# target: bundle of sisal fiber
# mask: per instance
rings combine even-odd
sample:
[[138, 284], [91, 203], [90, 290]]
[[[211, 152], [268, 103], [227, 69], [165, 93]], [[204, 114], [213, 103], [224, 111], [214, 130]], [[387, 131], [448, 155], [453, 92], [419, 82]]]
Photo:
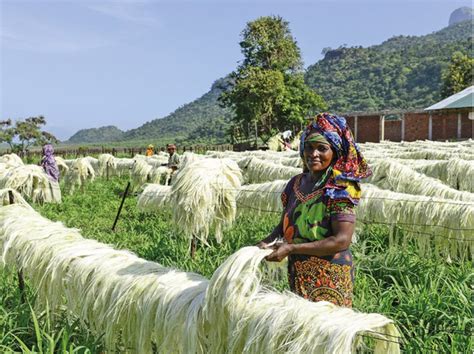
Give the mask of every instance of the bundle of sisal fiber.
[[34, 165], [22, 165], [5, 170], [5, 173], [0, 176], [0, 188], [10, 188], [16, 190], [23, 196], [30, 199], [31, 201], [39, 203], [61, 203], [61, 193], [59, 185], [56, 181], [51, 180], [45, 173], [41, 167]]
[[[428, 256], [434, 253], [446, 257], [463, 259], [474, 258], [474, 203], [464, 202], [418, 195], [399, 193], [381, 189], [369, 184], [362, 184], [362, 197], [359, 205], [356, 210], [357, 221], [364, 223], [382, 223], [391, 225], [391, 243], [404, 243], [409, 238], [414, 239], [422, 255]], [[404, 237], [397, 237], [396, 229], [402, 230]]]
[[137, 208], [142, 212], [155, 212], [167, 207], [171, 194], [171, 187], [166, 185], [154, 184], [147, 184], [139, 195], [137, 203]]
[[257, 353], [268, 352], [291, 353], [299, 352], [352, 353], [365, 348], [364, 338], [373, 337], [374, 353], [399, 353], [399, 334], [392, 320], [378, 314], [363, 314], [347, 308], [341, 308], [326, 302], [313, 303], [288, 293], [278, 293], [261, 285], [262, 274], [259, 265], [271, 251], [250, 247], [243, 248], [228, 258], [215, 272], [210, 281], [199, 275], [163, 267], [159, 264], [141, 259], [127, 251], [119, 251], [93, 240], [83, 239], [77, 230], [65, 228], [62, 224], [49, 221], [32, 210], [20, 205], [0, 206], [0, 264], [21, 269], [37, 292], [37, 306], [46, 307], [46, 302], [53, 311], [61, 306], [74, 316], [78, 316], [98, 337], [102, 335], [108, 352], [131, 351], [141, 353], [157, 352], [196, 353]]
[[447, 186], [440, 181], [436, 179], [426, 176], [415, 171], [409, 167], [389, 159], [387, 160], [381, 160], [372, 164], [371, 166], [373, 174], [367, 181], [381, 188], [403, 193], [422, 195], [440, 198], [456, 200], [470, 202], [474, 202], [474, 194], [469, 192], [461, 191], [456, 190]]
[[239, 167], [242, 169], [244, 177], [245, 183], [259, 183], [290, 178], [303, 172], [301, 168], [296, 168], [270, 162], [253, 157], [248, 157], [238, 162]]
[[253, 184], [243, 185], [239, 191], [237, 197], [237, 207], [239, 211], [248, 210], [248, 209], [255, 210], [256, 213], [263, 212], [281, 212], [282, 210], [281, 194], [288, 182], [288, 180], [277, 180], [258, 184]]
[[196, 237], [206, 244], [210, 230], [214, 227], [216, 239], [220, 242], [222, 235], [222, 229], [233, 224], [236, 214], [236, 200], [237, 192], [241, 185], [241, 177], [240, 169], [234, 161], [227, 159], [212, 159], [208, 158], [188, 163], [185, 167], [179, 169], [173, 182], [170, 201], [174, 205], [173, 212], [173, 219], [178, 229], [182, 230], [188, 238]]
[[65, 177], [65, 184], [69, 190], [69, 193], [72, 194], [77, 187], [82, 187], [89, 181], [93, 181], [96, 175], [93, 167], [90, 163], [90, 160], [86, 158], [80, 158], [75, 160]]
[[13, 153], [11, 154], [7, 154], [0, 156], [0, 163], [6, 164], [8, 168], [16, 167], [24, 165], [24, 164], [21, 158], [17, 155]]
[[67, 165], [65, 160], [61, 157], [59, 156], [55, 156], [54, 158], [58, 167], [59, 171], [61, 176], [64, 177], [69, 170], [69, 166]]

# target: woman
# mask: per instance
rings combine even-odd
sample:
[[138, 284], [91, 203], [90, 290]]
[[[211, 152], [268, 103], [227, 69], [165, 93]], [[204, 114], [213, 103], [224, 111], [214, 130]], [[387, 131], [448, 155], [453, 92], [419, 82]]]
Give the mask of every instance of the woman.
[[45, 172], [50, 178], [50, 179], [54, 181], [59, 182], [59, 177], [60, 175], [58, 167], [56, 161], [54, 157], [54, 150], [52, 145], [51, 144], [47, 144], [45, 145], [44, 145], [42, 150], [43, 152], [43, 156], [41, 161], [41, 165], [43, 168]]
[[[323, 113], [318, 115], [302, 134], [300, 142], [300, 154], [308, 171], [294, 177], [290, 180], [281, 196], [284, 210], [280, 224], [276, 227], [270, 235], [259, 243], [259, 247], [273, 247], [274, 252], [266, 258], [270, 261], [280, 261], [288, 256], [288, 274], [291, 291], [311, 301], [328, 301], [340, 306], [352, 307], [353, 271], [352, 256], [349, 247], [354, 229], [355, 217], [354, 208], [358, 203], [360, 196], [359, 179], [370, 176], [371, 172], [354, 141], [344, 118]], [[271, 243], [283, 235], [286, 242], [271, 246]]]

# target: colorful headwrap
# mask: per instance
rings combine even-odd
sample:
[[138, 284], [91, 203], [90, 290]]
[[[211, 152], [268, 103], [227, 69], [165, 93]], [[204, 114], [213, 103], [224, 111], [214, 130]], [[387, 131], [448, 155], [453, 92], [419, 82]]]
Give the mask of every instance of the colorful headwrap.
[[324, 187], [326, 189], [325, 194], [332, 199], [340, 199], [347, 198], [356, 204], [360, 198], [360, 188], [358, 182], [362, 179], [370, 176], [372, 173], [367, 163], [354, 140], [351, 132], [344, 117], [340, 117], [326, 113], [322, 113], [317, 115], [313, 121], [306, 127], [302, 134], [300, 142], [300, 155], [303, 159], [303, 155], [305, 142], [308, 142], [307, 138], [315, 132], [321, 134], [334, 150], [337, 155], [336, 161], [332, 165], [332, 172]]

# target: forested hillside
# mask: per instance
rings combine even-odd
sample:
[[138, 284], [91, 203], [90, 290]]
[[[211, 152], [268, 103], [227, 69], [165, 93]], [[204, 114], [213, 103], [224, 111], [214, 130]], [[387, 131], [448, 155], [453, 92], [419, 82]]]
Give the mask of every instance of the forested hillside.
[[186, 141], [213, 143], [222, 143], [227, 141], [225, 131], [229, 125], [231, 114], [228, 110], [222, 108], [218, 105], [217, 100], [222, 91], [228, 83], [225, 79], [219, 79], [212, 85], [211, 90], [196, 100], [179, 108], [174, 112], [162, 119], [156, 119], [146, 123], [138, 128], [127, 131], [124, 136], [125, 140], [156, 139], [173, 139], [179, 143]]
[[82, 143], [101, 142], [105, 142], [118, 141], [123, 139], [124, 132], [115, 126], [106, 126], [98, 128], [82, 129], [77, 132], [69, 138], [68, 143]]
[[332, 110], [337, 112], [360, 111], [402, 108], [424, 108], [440, 99], [441, 79], [442, 72], [447, 66], [453, 53], [457, 50], [472, 56], [472, 21], [467, 21], [450, 26], [435, 33], [424, 36], [400, 36], [394, 37], [379, 45], [366, 48], [359, 47], [343, 48], [327, 51], [324, 58], [308, 68], [305, 77], [306, 83], [322, 95]]
[[[460, 51], [472, 57], [472, 21], [464, 21], [425, 36], [396, 36], [380, 44], [366, 48], [360, 47], [340, 48], [326, 51], [324, 59], [308, 67], [305, 76], [306, 83], [325, 99], [331, 111], [340, 113], [344, 112], [388, 109], [425, 108], [440, 99], [441, 83], [441, 74], [455, 51]], [[120, 134], [101, 135], [98, 129], [89, 129], [78, 132], [71, 138], [70, 142], [91, 142], [96, 133], [98, 141], [159, 139], [161, 141], [221, 143], [229, 140], [226, 133], [231, 117], [231, 112], [219, 106], [217, 100], [223, 89], [229, 84], [227, 79], [219, 79], [212, 85], [211, 90], [193, 102], [184, 105], [166, 117], [152, 120], [139, 127]], [[82, 136], [88, 140], [79, 140]]]

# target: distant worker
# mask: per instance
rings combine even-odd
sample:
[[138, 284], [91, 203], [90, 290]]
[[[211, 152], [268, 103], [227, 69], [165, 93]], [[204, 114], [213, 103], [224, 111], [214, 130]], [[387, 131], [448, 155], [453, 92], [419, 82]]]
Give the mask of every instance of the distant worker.
[[146, 150], [145, 156], [146, 155], [148, 157], [152, 156], [154, 153], [154, 146], [151, 144], [149, 144]]
[[50, 144], [45, 144], [42, 149], [43, 155], [41, 162], [41, 165], [46, 173], [50, 179], [54, 181], [59, 182], [60, 173], [55, 159], [54, 156], [54, 150], [52, 145]]
[[177, 170], [179, 168], [180, 160], [180, 156], [177, 154], [176, 149], [176, 145], [174, 144], [168, 144], [167, 147], [167, 151], [169, 154], [169, 158], [168, 162], [167, 167], [173, 170], [173, 172]]
[[283, 151], [293, 150], [291, 148], [291, 143], [290, 139], [292, 135], [292, 134], [291, 130], [288, 130], [282, 133], [283, 143]]

